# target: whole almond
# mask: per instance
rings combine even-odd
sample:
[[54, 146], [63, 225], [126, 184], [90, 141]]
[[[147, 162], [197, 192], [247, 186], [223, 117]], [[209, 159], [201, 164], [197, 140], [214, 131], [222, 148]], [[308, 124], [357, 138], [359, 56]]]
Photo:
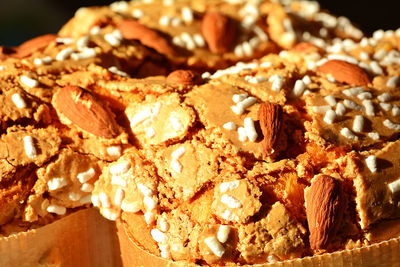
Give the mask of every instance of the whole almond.
[[367, 74], [363, 69], [356, 65], [345, 61], [339, 60], [330, 60], [318, 67], [318, 70], [323, 73], [332, 75], [336, 80], [345, 83], [358, 86], [367, 85], [370, 81], [370, 80]]
[[27, 41], [23, 43], [19, 46], [17, 47], [17, 51], [15, 55], [18, 58], [22, 58], [26, 57], [30, 55], [36, 51], [43, 49], [48, 46], [48, 44], [55, 40], [58, 36], [54, 34], [47, 34], [45, 35], [39, 36]]
[[306, 212], [310, 234], [310, 245], [313, 250], [317, 250], [326, 249], [338, 230], [342, 221], [343, 215], [345, 208], [345, 201], [341, 183], [340, 181], [329, 176], [325, 175], [318, 175], [312, 179], [310, 187], [306, 189], [305, 196]]
[[280, 105], [268, 102], [265, 102], [260, 105], [258, 112], [258, 117], [261, 129], [264, 137], [261, 143], [262, 147], [262, 150], [265, 155], [270, 155], [274, 153], [276, 149], [277, 142], [280, 136], [282, 125], [282, 118], [283, 110]]
[[227, 16], [218, 12], [210, 11], [204, 15], [201, 26], [201, 31], [204, 38], [207, 43], [209, 48], [211, 52], [216, 53], [221, 53], [228, 52], [231, 48], [236, 37], [237, 32], [237, 28], [233, 20]]
[[309, 42], [301, 42], [297, 44], [292, 48], [293, 51], [306, 53], [310, 53], [314, 52], [321, 53], [322, 51], [322, 49], [315, 45]]
[[122, 34], [125, 39], [132, 40], [139, 40], [142, 44], [154, 49], [162, 54], [169, 55], [174, 55], [175, 53], [173, 48], [166, 39], [162, 36], [156, 31], [143, 25], [137, 21], [132, 19], [126, 19], [117, 25]]
[[166, 79], [168, 83], [186, 85], [195, 85], [200, 83], [201, 81], [200, 77], [194, 72], [190, 70], [178, 70], [171, 72], [167, 77], [167, 79]]
[[108, 139], [116, 137], [119, 133], [117, 124], [114, 118], [114, 114], [105, 107], [103, 103], [99, 101], [96, 97], [86, 90], [76, 86], [67, 86], [62, 88], [54, 95], [53, 104], [60, 116], [66, 118], [75, 125], [84, 131], [88, 132], [99, 137], [107, 138]]

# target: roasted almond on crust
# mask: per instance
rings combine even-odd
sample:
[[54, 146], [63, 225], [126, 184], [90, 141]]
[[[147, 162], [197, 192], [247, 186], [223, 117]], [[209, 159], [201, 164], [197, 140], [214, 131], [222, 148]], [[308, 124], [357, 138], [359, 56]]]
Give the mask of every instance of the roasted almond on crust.
[[280, 136], [282, 125], [282, 116], [283, 110], [280, 105], [268, 102], [265, 102], [260, 105], [258, 112], [258, 117], [260, 125], [264, 138], [261, 143], [262, 149], [264, 155], [272, 155], [275, 151], [278, 139]]
[[367, 74], [363, 69], [356, 65], [345, 61], [339, 60], [329, 60], [318, 68], [319, 71], [325, 74], [330, 74], [338, 81], [352, 85], [362, 86], [363, 85], [367, 85], [370, 81], [370, 80]]
[[156, 31], [143, 25], [137, 21], [132, 19], [124, 19], [118, 26], [118, 27], [122, 34], [124, 38], [130, 40], [134, 39], [139, 40], [142, 44], [154, 49], [162, 54], [169, 55], [174, 55], [175, 53], [173, 48], [165, 38], [163, 37]]
[[343, 192], [341, 182], [338, 180], [326, 175], [318, 175], [312, 179], [310, 187], [306, 189], [305, 196], [306, 212], [310, 234], [310, 245], [313, 250], [317, 250], [326, 249], [337, 232], [342, 221], [346, 203]]
[[237, 28], [233, 20], [227, 16], [215, 11], [208, 11], [204, 16], [202, 21], [201, 30], [203, 36], [206, 41], [211, 52], [216, 53], [221, 53], [228, 52], [232, 46], [237, 34]]
[[62, 88], [54, 95], [53, 104], [59, 114], [67, 119], [81, 129], [97, 136], [109, 139], [113, 138], [119, 135], [118, 127], [113, 114], [106, 108], [105, 108], [103, 103], [96, 99], [96, 97], [86, 90], [76, 86], [67, 86]]
[[293, 51], [307, 53], [315, 52], [320, 53], [323, 51], [321, 48], [311, 43], [307, 42], [301, 42], [297, 44], [292, 48]]
[[23, 58], [28, 56], [35, 52], [48, 46], [48, 44], [55, 40], [58, 36], [54, 34], [47, 34], [45, 35], [39, 36], [23, 43], [19, 46], [17, 47], [17, 51], [15, 55], [18, 58]]
[[201, 82], [201, 78], [194, 72], [190, 70], [177, 70], [172, 72], [167, 76], [166, 80], [168, 83], [186, 85], [193, 85], [200, 84]]

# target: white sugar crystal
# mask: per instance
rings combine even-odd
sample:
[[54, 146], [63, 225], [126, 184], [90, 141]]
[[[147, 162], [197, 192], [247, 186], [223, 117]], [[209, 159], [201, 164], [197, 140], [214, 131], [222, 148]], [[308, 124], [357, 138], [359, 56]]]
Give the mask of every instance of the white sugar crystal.
[[102, 191], [99, 195], [99, 200], [102, 207], [106, 208], [110, 208], [111, 205], [110, 200], [107, 194], [103, 192]]
[[66, 37], [65, 38], [59, 37], [57, 39], [56, 37], [56, 42], [60, 44], [67, 44], [65, 45], [72, 44], [74, 41], [74, 39]]
[[257, 132], [256, 132], [253, 119], [249, 117], [248, 117], [244, 119], [244, 127], [246, 134], [248, 138], [251, 142], [255, 142], [258, 136]]
[[81, 183], [86, 183], [86, 182], [94, 177], [96, 173], [94, 169], [94, 167], [93, 169], [92, 167], [87, 170], [78, 174], [77, 173], [77, 178], [80, 182]]
[[227, 194], [223, 194], [221, 197], [221, 202], [226, 205], [230, 208], [241, 208], [242, 206], [241, 202], [237, 199], [234, 197]]
[[162, 232], [158, 229], [154, 228], [155, 229], [152, 229], [150, 233], [151, 233], [152, 238], [158, 243], [160, 243], [164, 244], [168, 242], [168, 238], [166, 234]]
[[183, 166], [182, 165], [176, 158], [172, 158], [170, 162], [170, 165], [171, 169], [177, 173], [181, 173], [182, 171]]
[[76, 43], [76, 46], [78, 50], [83, 51], [86, 47], [87, 49], [87, 47], [89, 43], [89, 36], [83, 36], [79, 38]]
[[370, 100], [363, 100], [362, 103], [365, 109], [365, 111], [366, 115], [371, 116], [375, 116], [374, 106], [372, 101]]
[[324, 98], [327, 103], [328, 104], [333, 107], [336, 106], [337, 102], [334, 96], [330, 95], [326, 96]]
[[301, 96], [306, 88], [306, 87], [305, 83], [301, 80], [297, 80], [295, 83], [293, 90], [293, 95], [296, 96]]
[[77, 201], [81, 199], [81, 195], [77, 193], [73, 192], [69, 192], [68, 194], [68, 198], [72, 201]]
[[367, 134], [369, 138], [373, 139], [374, 140], [379, 140], [380, 138], [380, 137], [379, 133], [375, 132], [371, 132]]
[[244, 142], [247, 140], [247, 135], [246, 131], [244, 127], [238, 127], [237, 132], [238, 130], [238, 137], [239, 141]]
[[358, 136], [357, 136], [347, 128], [345, 127], [346, 128], [342, 128], [340, 132], [341, 135], [349, 139], [354, 140], [358, 140]]
[[23, 76], [20, 76], [20, 82], [24, 85], [30, 88], [33, 88], [38, 86], [39, 84], [40, 83], [36, 80], [25, 75], [21, 75]]
[[111, 180], [111, 184], [114, 185], [120, 186], [122, 187], [126, 187], [127, 185], [127, 181], [124, 179], [125, 178], [117, 175], [112, 175]]
[[12, 100], [16, 107], [20, 109], [25, 108], [27, 107], [25, 106], [27, 106], [25, 101], [19, 93], [14, 93], [11, 97]]
[[224, 182], [220, 184], [219, 188], [221, 193], [225, 193], [225, 192], [233, 190], [239, 187], [240, 183], [239, 179], [234, 181]]
[[186, 151], [186, 150], [185, 146], [181, 146], [175, 150], [171, 153], [171, 157], [177, 159], [178, 159], [183, 156]]
[[223, 123], [223, 128], [227, 130], [236, 130], [237, 128], [236, 124], [233, 122], [228, 122], [224, 124]]
[[245, 109], [251, 106], [257, 102], [257, 99], [254, 97], [247, 97], [247, 98], [236, 104], [239, 106], [240, 106], [244, 109]]
[[365, 122], [364, 117], [361, 115], [356, 115], [353, 122], [353, 131], [359, 133], [363, 131]]
[[81, 53], [73, 53], [71, 54], [71, 58], [74, 60], [81, 60], [95, 57], [96, 55], [97, 54], [95, 49], [93, 48], [84, 48]]
[[217, 257], [221, 258], [225, 252], [225, 250], [221, 243], [218, 241], [216, 237], [212, 236], [205, 238], [204, 241], [205, 243], [210, 249]]
[[383, 75], [384, 73], [382, 68], [379, 64], [379, 63], [375, 61], [371, 61], [369, 64], [370, 68], [375, 75]]
[[58, 205], [54, 204], [49, 205], [46, 209], [48, 213], [54, 213], [58, 215], [62, 215], [66, 214], [66, 208], [63, 206]]
[[390, 111], [392, 108], [392, 104], [388, 103], [381, 103], [383, 102], [379, 103], [379, 107], [380, 106], [382, 110], [386, 111]]
[[171, 254], [169, 248], [170, 247], [166, 244], [158, 244], [158, 245], [160, 252], [160, 256], [163, 258], [167, 259], [171, 259]]
[[89, 193], [93, 191], [94, 187], [92, 184], [88, 183], [84, 183], [80, 186], [82, 187], [80, 188], [82, 192], [86, 192]]
[[238, 103], [242, 101], [248, 97], [248, 95], [246, 94], [235, 94], [232, 96], [232, 100], [234, 103]]
[[95, 207], [100, 207], [100, 203], [99, 196], [97, 195], [92, 195], [91, 197], [91, 201]]
[[125, 192], [122, 188], [118, 188], [115, 193], [113, 201], [114, 204], [119, 207], [122, 205], [122, 202], [125, 197]]
[[242, 45], [243, 51], [245, 56], [249, 57], [253, 55], [254, 51], [253, 52], [253, 47], [251, 46], [249, 42], [243, 42]]
[[312, 111], [316, 113], [325, 113], [329, 110], [331, 110], [331, 107], [329, 105], [325, 105], [323, 106], [312, 106]]
[[181, 11], [183, 21], [188, 24], [192, 23], [193, 22], [193, 18], [194, 18], [192, 9], [189, 7], [183, 7]]
[[325, 114], [324, 118], [323, 119], [324, 122], [328, 124], [332, 124], [334, 123], [337, 116], [336, 117], [336, 112], [332, 110], [328, 110]]
[[121, 205], [121, 209], [125, 212], [137, 213], [138, 212], [141, 210], [140, 205], [140, 204], [136, 202], [130, 203], [124, 200], [123, 200]]
[[112, 157], [120, 157], [121, 155], [121, 146], [117, 145], [115, 146], [110, 146], [106, 148], [107, 155], [111, 156]]
[[152, 196], [153, 194], [153, 190], [148, 187], [145, 185], [141, 183], [138, 183], [137, 186], [141, 193], [145, 196]]
[[67, 182], [65, 178], [61, 177], [59, 178], [54, 178], [50, 179], [47, 183], [49, 191], [52, 191], [57, 190], [61, 188], [66, 186], [67, 184]]
[[117, 164], [112, 165], [109, 170], [112, 175], [119, 175], [127, 173], [130, 169], [131, 168], [131, 164], [129, 162], [125, 161], [124, 161]]
[[145, 196], [143, 200], [143, 203], [147, 210], [154, 210], [156, 208], [157, 204], [155, 200], [151, 197]]
[[388, 184], [389, 190], [394, 194], [400, 191], [400, 178]]
[[115, 66], [112, 66], [108, 68], [108, 72], [109, 70], [110, 72], [118, 75], [124, 77], [128, 77], [129, 75], [127, 73], [120, 70]]
[[387, 120], [384, 120], [383, 125], [388, 128], [396, 131], [400, 131], [400, 124], [394, 123], [389, 120], [389, 119], [385, 119]]
[[141, 9], [136, 9], [138, 8], [134, 9], [133, 9], [131, 13], [131, 16], [136, 19], [141, 19], [139, 18], [143, 17], [144, 13]]
[[344, 99], [343, 103], [345, 107], [351, 109], [358, 110], [362, 109], [360, 108], [362, 107], [355, 102], [347, 99]]
[[392, 95], [388, 93], [384, 93], [380, 95], [376, 98], [381, 102], [386, 102], [391, 100], [392, 99]]
[[195, 43], [197, 47], [204, 47], [205, 45], [205, 41], [202, 35], [198, 33], [197, 33], [193, 35], [193, 40]]
[[23, 140], [25, 153], [27, 157], [31, 159], [35, 159], [37, 156], [37, 152], [36, 148], [34, 144], [33, 138], [30, 136], [24, 136]]
[[229, 210], [225, 210], [223, 214], [221, 216], [224, 220], [231, 221], [238, 221], [239, 219], [239, 217], [235, 214], [233, 213]]
[[271, 90], [276, 91], [280, 91], [282, 88], [284, 82], [284, 78], [282, 76], [275, 74], [269, 78], [269, 81], [272, 82]]
[[358, 93], [357, 98], [361, 100], [370, 99], [372, 98], [372, 94], [369, 92], [364, 92], [359, 94]]
[[107, 208], [103, 208], [102, 210], [101, 208], [101, 213], [105, 218], [109, 220], [114, 221], [119, 217], [119, 213], [111, 209]]
[[365, 160], [366, 164], [368, 168], [372, 173], [376, 173], [377, 171], [377, 157], [375, 155], [372, 155], [368, 156]]
[[168, 231], [169, 227], [169, 225], [166, 219], [165, 219], [161, 217], [159, 220], [159, 227], [162, 232], [164, 232]]
[[225, 243], [228, 239], [231, 229], [232, 228], [228, 225], [220, 225], [217, 234], [217, 238], [220, 243]]
[[329, 56], [328, 54], [328, 59], [331, 60], [338, 60], [345, 61], [352, 64], [358, 65], [359, 62], [358, 61], [356, 58], [350, 56], [339, 54], [330, 54]]
[[243, 48], [241, 44], [239, 44], [235, 46], [234, 51], [235, 56], [239, 57], [243, 57], [244, 56], [244, 52]]
[[110, 45], [115, 47], [120, 45], [121, 43], [121, 39], [117, 37], [117, 36], [112, 33], [108, 33], [104, 35], [104, 38]]
[[57, 61], [61, 61], [65, 60], [70, 57], [70, 55], [74, 52], [73, 48], [69, 47], [68, 47], [64, 49], [63, 49], [59, 52], [58, 53], [55, 58]]
[[181, 25], [182, 24], [182, 20], [180, 18], [176, 17], [172, 19], [171, 24], [173, 27], [176, 27]]
[[386, 86], [390, 88], [396, 88], [399, 84], [400, 80], [400, 76], [394, 76], [390, 77], [387, 81]]
[[355, 88], [351, 88], [343, 90], [342, 93], [349, 97], [358, 95], [359, 94], [365, 91], [363, 87], [353, 87]]
[[96, 25], [97, 26], [93, 26], [90, 30], [90, 34], [92, 35], [96, 35], [99, 34], [101, 30], [100, 26]]
[[172, 113], [170, 117], [169, 116], [169, 121], [172, 126], [172, 128], [176, 131], [182, 131], [183, 127], [183, 126], [179, 118], [174, 116], [172, 116]]
[[342, 116], [345, 114], [346, 110], [346, 108], [343, 103], [338, 103], [336, 107], [336, 110], [335, 111], [337, 115]]
[[395, 105], [394, 105], [392, 109], [392, 115], [395, 116], [400, 116], [400, 107], [399, 107]]

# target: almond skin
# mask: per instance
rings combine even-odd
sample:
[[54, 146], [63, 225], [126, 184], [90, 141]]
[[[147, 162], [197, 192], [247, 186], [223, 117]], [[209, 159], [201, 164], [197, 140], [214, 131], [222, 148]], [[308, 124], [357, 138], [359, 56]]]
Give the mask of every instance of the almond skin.
[[350, 85], [363, 86], [371, 82], [367, 74], [363, 69], [358, 66], [345, 61], [339, 60], [329, 60], [318, 68], [319, 71], [325, 74], [329, 74], [333, 76], [337, 81], [349, 84]]
[[14, 55], [18, 58], [23, 58], [28, 56], [37, 51], [45, 48], [46, 47], [53, 41], [57, 38], [57, 35], [53, 34], [47, 34], [45, 35], [39, 36], [27, 41], [23, 43], [17, 48], [17, 53]]
[[280, 105], [268, 102], [265, 102], [260, 105], [258, 112], [258, 117], [260, 125], [264, 138], [261, 143], [262, 149], [264, 155], [270, 155], [274, 153], [276, 149], [277, 142], [280, 136], [282, 125], [282, 118], [283, 110]]
[[54, 96], [53, 103], [60, 116], [67, 118], [72, 123], [84, 131], [88, 132], [99, 137], [110, 139], [119, 135], [119, 132], [117, 124], [114, 118], [114, 114], [105, 107], [105, 105], [95, 98], [96, 97], [86, 90], [76, 86], [67, 86], [60, 89]]
[[216, 53], [223, 53], [228, 52], [231, 48], [236, 38], [237, 28], [233, 20], [227, 16], [217, 12], [209, 11], [204, 15], [201, 26], [201, 31], [204, 38], [207, 43], [209, 48], [211, 52]]
[[311, 186], [307, 189], [305, 194], [306, 212], [310, 234], [310, 245], [313, 250], [320, 250], [327, 249], [331, 241], [336, 234], [342, 221], [346, 203], [343, 192], [341, 182], [338, 180], [326, 175], [317, 175], [311, 182]]
[[162, 54], [169, 55], [174, 55], [175, 53], [174, 49], [164, 37], [163, 37], [156, 31], [143, 25], [135, 20], [131, 19], [126, 19], [117, 25], [122, 34], [125, 39], [132, 40], [139, 40], [142, 44], [154, 49]]
[[201, 83], [201, 78], [194, 72], [190, 70], [177, 70], [172, 72], [168, 75], [166, 79], [168, 83], [186, 85], [196, 85]]

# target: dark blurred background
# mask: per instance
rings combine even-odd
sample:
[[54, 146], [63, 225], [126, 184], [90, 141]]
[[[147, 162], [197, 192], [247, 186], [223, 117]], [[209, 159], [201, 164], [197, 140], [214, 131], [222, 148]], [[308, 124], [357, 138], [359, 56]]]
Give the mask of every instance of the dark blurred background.
[[[75, 11], [81, 6], [104, 5], [112, 3], [114, 1], [98, 0], [0, 0], [0, 45], [9, 46], [17, 45], [33, 37], [47, 33], [56, 33], [65, 22], [74, 15]], [[368, 34], [378, 29], [396, 29], [400, 27], [400, 0], [380, 0], [376, 1], [368, 0], [321, 0], [320, 3], [322, 8], [330, 10], [334, 14], [347, 16], [363, 30]]]

